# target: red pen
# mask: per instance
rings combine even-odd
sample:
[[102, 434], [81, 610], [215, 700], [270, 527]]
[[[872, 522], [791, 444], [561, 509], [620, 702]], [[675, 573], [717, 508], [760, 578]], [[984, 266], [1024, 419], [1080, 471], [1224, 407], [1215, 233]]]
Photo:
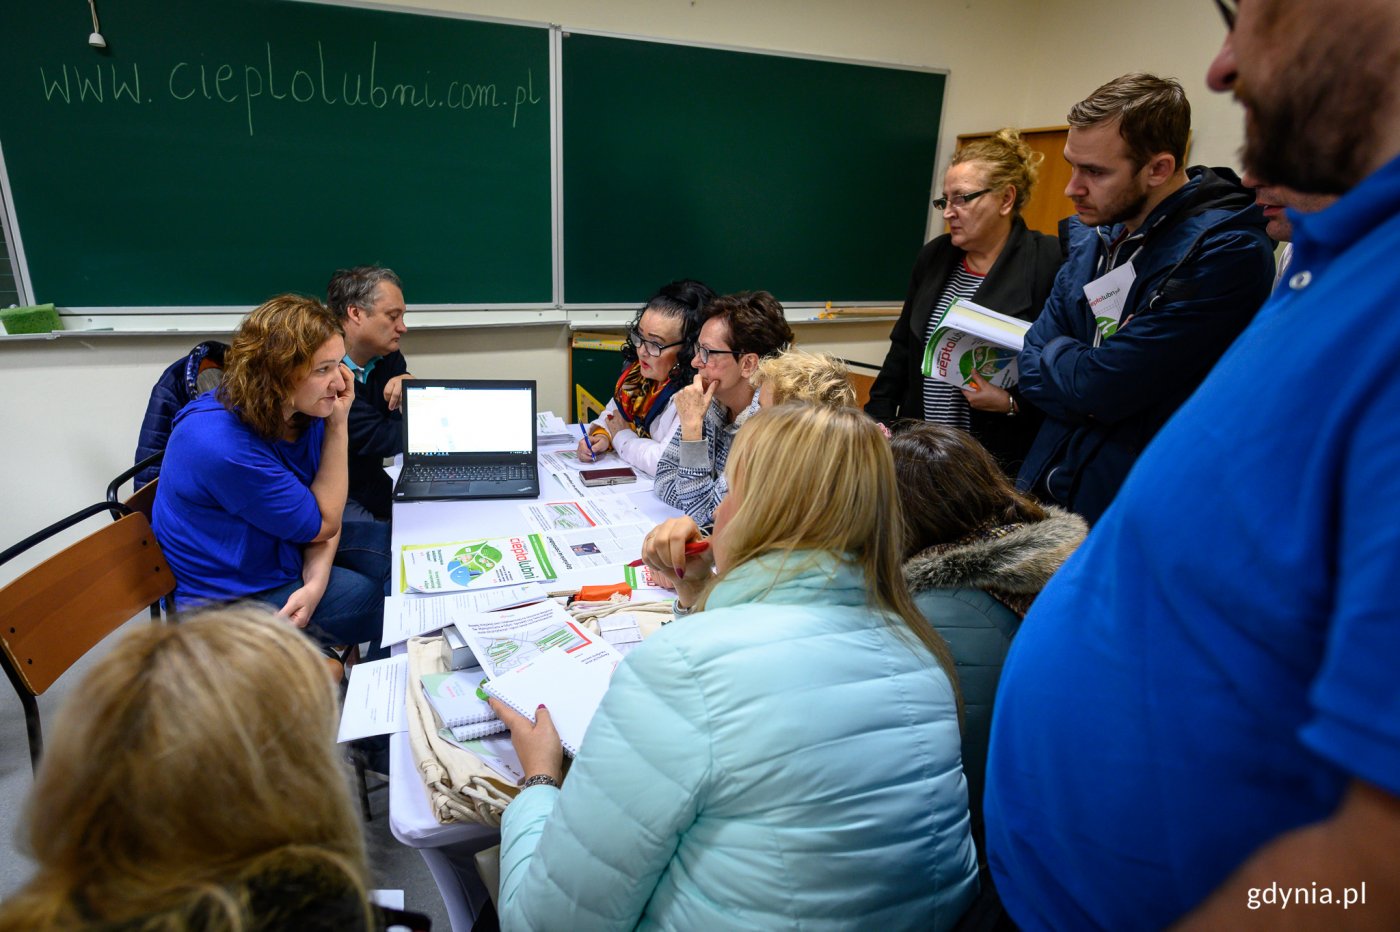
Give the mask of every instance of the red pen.
[[[703, 553], [709, 549], [709, 539], [700, 540], [688, 542], [685, 546], [685, 556], [694, 556]], [[628, 567], [635, 568], [641, 567], [644, 563], [644, 560], [639, 558], [627, 564]]]

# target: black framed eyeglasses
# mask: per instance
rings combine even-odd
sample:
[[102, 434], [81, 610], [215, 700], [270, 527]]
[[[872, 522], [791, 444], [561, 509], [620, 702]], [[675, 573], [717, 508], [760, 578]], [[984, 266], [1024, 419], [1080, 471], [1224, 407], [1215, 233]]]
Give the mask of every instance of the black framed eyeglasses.
[[1215, 0], [1215, 4], [1223, 19], [1229, 31], [1234, 29], [1238, 11], [1238, 0]]
[[685, 340], [678, 340], [664, 345], [644, 338], [637, 330], [633, 329], [627, 333], [627, 340], [641, 352], [645, 353], [651, 357], [658, 357], [667, 349], [682, 345]]
[[702, 346], [697, 346], [696, 354], [702, 365], [709, 365], [711, 355], [715, 354], [732, 356], [737, 360], [743, 355], [742, 351], [735, 350], [713, 349]]
[[989, 193], [994, 188], [985, 188], [978, 191], [966, 194], [961, 194], [950, 197], [941, 197], [933, 199], [932, 206], [939, 211], [945, 211], [950, 205], [957, 209], [962, 208], [984, 194]]

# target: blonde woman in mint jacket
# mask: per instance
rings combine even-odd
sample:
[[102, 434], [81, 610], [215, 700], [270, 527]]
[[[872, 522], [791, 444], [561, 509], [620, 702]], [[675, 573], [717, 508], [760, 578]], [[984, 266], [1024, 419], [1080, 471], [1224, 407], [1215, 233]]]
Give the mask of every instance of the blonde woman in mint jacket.
[[[900, 573], [902, 531], [889, 446], [875, 423], [856, 410], [787, 405], [758, 413], [738, 436], [729, 464], [730, 492], [718, 509], [708, 554], [686, 558], [683, 544], [697, 536], [692, 522], [680, 518], [652, 530], [643, 553], [650, 567], [674, 579], [682, 615], [621, 663], [562, 789], [562, 753], [547, 710], [539, 710], [536, 725], [504, 708], [529, 784], [507, 810], [503, 822], [499, 911], [503, 929], [772, 928], [950, 929], [978, 891], [959, 747], [958, 701], [947, 647], [914, 607]], [[812, 449], [841, 450], [841, 456], [810, 456]]]

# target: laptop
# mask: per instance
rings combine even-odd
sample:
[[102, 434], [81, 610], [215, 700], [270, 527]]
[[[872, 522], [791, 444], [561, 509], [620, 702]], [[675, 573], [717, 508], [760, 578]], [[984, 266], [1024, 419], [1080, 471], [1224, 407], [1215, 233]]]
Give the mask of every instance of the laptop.
[[403, 466], [394, 489], [394, 501], [535, 498], [539, 496], [536, 435], [536, 383], [532, 380], [452, 380], [414, 379], [404, 380], [401, 404], [404, 447]]

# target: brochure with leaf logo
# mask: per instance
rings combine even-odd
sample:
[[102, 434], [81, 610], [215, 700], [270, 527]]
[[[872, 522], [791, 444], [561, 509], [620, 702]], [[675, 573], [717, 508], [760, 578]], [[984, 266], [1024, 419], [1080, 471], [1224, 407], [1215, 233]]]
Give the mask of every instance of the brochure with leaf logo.
[[991, 310], [966, 300], [961, 299], [952, 303], [940, 318], [925, 348], [922, 370], [923, 375], [961, 388], [973, 384], [973, 372], [992, 385], [1004, 389], [1016, 383], [1018, 376], [1016, 358], [1022, 348], [1029, 323]]

